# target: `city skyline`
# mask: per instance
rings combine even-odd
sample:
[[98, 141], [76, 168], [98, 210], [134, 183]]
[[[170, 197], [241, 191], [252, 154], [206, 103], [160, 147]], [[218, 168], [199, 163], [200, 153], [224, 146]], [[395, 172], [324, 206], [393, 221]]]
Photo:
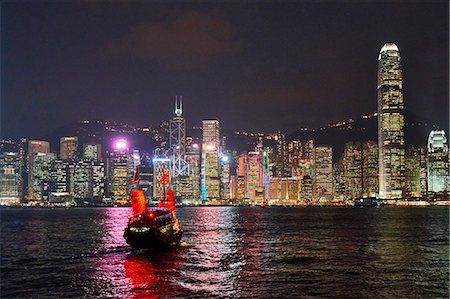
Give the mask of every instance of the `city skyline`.
[[[337, 9], [335, 3], [267, 4], [258, 7], [260, 15], [251, 11], [252, 5], [237, 4], [233, 6], [191, 3], [170, 10], [164, 5], [81, 3], [6, 3], [2, 4], [3, 27], [2, 42], [2, 94], [1, 137], [14, 138], [48, 135], [54, 128], [81, 119], [112, 119], [141, 126], [156, 123], [171, 116], [167, 108], [175, 95], [180, 94], [187, 105], [184, 114], [191, 124], [200, 124], [203, 118], [217, 118], [227, 130], [270, 131], [281, 130], [288, 134], [305, 126], [315, 127], [376, 111], [376, 58], [382, 45], [388, 42], [396, 43], [401, 51], [404, 76], [405, 115], [413, 121], [434, 123], [441, 128], [448, 129], [448, 45], [446, 33], [448, 28], [447, 3], [382, 3], [344, 4]], [[174, 43], [186, 35], [185, 43], [165, 45], [170, 50], [165, 57], [159, 47], [153, 48], [148, 45], [158, 30], [171, 34]], [[111, 13], [123, 24], [115, 25], [109, 21], [94, 30], [94, 26]], [[323, 21], [323, 28], [315, 25], [317, 20], [312, 20], [320, 11], [333, 16]], [[125, 41], [144, 46], [144, 54], [122, 46]], [[70, 11], [76, 11], [72, 17], [73, 25], [66, 25], [64, 16]], [[400, 24], [388, 22], [395, 15], [409, 19]], [[169, 58], [186, 50], [186, 55], [171, 63]], [[23, 49], [36, 49], [36, 55], [28, 56]], [[94, 18], [96, 11], [107, 10], [98, 20]], [[196, 35], [199, 28], [209, 29], [202, 36]], [[261, 21], [270, 10], [272, 18], [266, 18], [267, 26]], [[128, 17], [139, 9], [143, 10], [132, 20]], [[328, 40], [309, 36], [314, 34], [328, 36]], [[74, 26], [84, 20], [84, 31]], [[69, 59], [79, 53], [76, 65]], [[377, 21], [371, 26], [369, 11]], [[78, 38], [76, 47], [72, 48], [73, 38]], [[159, 11], [167, 18], [156, 16]], [[214, 33], [225, 39], [213, 38]], [[202, 50], [208, 55], [201, 59]], [[24, 17], [30, 21], [20, 23]], [[303, 17], [295, 19], [295, 13]], [[36, 113], [36, 117], [24, 117]], [[326, 109], [331, 104], [335, 109]]]

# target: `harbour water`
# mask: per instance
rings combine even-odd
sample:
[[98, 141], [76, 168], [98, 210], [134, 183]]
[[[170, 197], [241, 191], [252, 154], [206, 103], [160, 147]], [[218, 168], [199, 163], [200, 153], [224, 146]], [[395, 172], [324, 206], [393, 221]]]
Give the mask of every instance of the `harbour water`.
[[235, 207], [184, 207], [176, 210], [185, 232], [182, 245], [161, 252], [132, 250], [124, 241], [123, 234], [130, 208], [80, 208], [62, 209], [24, 208], [5, 208], [0, 210], [1, 228], [1, 298], [89, 298], [216, 297], [292, 298], [309, 296], [352, 297], [364, 298], [371, 297], [449, 297], [449, 211], [447, 207], [416, 207], [348, 208], [328, 207], [317, 208]]

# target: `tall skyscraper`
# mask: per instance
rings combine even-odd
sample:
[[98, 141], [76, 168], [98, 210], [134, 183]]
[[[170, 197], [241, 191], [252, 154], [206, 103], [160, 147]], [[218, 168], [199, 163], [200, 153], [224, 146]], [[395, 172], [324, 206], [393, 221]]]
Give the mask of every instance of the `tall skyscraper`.
[[52, 173], [53, 169], [52, 170], [53, 163], [56, 158], [55, 154], [51, 153], [36, 153], [34, 156], [33, 166], [31, 170], [31, 174], [32, 180], [29, 181], [30, 186], [32, 187], [32, 191], [36, 194], [42, 199], [47, 199], [50, 194], [51, 190]]
[[203, 141], [202, 148], [201, 183], [202, 197], [203, 201], [215, 199], [219, 199], [220, 195], [220, 183], [219, 160], [220, 146], [219, 123], [217, 120], [203, 120]]
[[313, 197], [316, 201], [325, 203], [330, 201], [333, 196], [333, 175], [332, 152], [332, 148], [329, 146], [315, 146], [313, 152], [313, 165], [314, 163], [313, 172], [314, 172], [313, 179]]
[[201, 198], [201, 189], [200, 185], [201, 181], [200, 173], [201, 159], [201, 152], [200, 147], [197, 143], [193, 143], [186, 147], [186, 161], [188, 162], [189, 166], [190, 177], [192, 178], [192, 199], [197, 200]]
[[20, 158], [18, 153], [12, 152], [5, 152], [0, 154], [0, 205], [10, 205], [19, 204], [20, 202], [22, 192], [21, 187], [21, 163]]
[[363, 153], [363, 196], [370, 197], [376, 197], [379, 192], [379, 186], [378, 153], [378, 147], [376, 142], [370, 140], [363, 143], [362, 147]]
[[169, 126], [169, 145], [171, 156], [172, 161], [171, 162], [172, 172], [171, 170], [172, 179], [180, 176], [189, 176], [189, 164], [185, 161], [186, 147], [186, 124], [183, 116], [182, 115], [182, 101], [180, 96], [180, 101], [176, 97], [175, 106], [175, 116], [170, 119]]
[[404, 102], [402, 90], [402, 70], [400, 62], [400, 53], [398, 47], [392, 43], [387, 43], [382, 47], [378, 56], [378, 84], [377, 88], [378, 108], [378, 137], [379, 159], [379, 194], [381, 198], [389, 199], [403, 197], [405, 188], [405, 153], [404, 130]]
[[75, 137], [61, 137], [60, 140], [60, 157], [63, 161], [66, 160], [74, 160], [77, 158], [78, 142], [78, 137], [74, 136]]
[[127, 203], [128, 199], [129, 189], [129, 179], [128, 175], [129, 171], [129, 154], [128, 145], [125, 140], [119, 140], [115, 143], [115, 147], [113, 151], [110, 155], [110, 182], [114, 200], [116, 204], [123, 204]]
[[49, 142], [45, 141], [31, 140], [28, 143], [28, 169], [27, 190], [25, 193], [27, 194], [31, 192], [35, 192], [36, 191], [33, 184], [34, 179], [33, 169], [35, 157], [39, 154], [46, 154], [50, 153], [50, 146]]
[[363, 178], [362, 147], [359, 142], [349, 142], [345, 144], [344, 151], [344, 157], [343, 161], [344, 165], [345, 195], [345, 199], [353, 199], [357, 198], [362, 197], [363, 189]]
[[433, 193], [446, 191], [450, 191], [449, 188], [449, 154], [447, 140], [445, 133], [445, 131], [441, 130], [439, 131], [431, 131], [429, 135], [428, 142], [428, 190]]

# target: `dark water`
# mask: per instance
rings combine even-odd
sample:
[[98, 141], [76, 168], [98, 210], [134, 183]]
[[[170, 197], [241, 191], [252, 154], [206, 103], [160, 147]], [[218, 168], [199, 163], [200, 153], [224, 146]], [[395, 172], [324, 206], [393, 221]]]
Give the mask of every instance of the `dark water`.
[[279, 298], [313, 296], [318, 297], [449, 297], [449, 213], [447, 207], [405, 208], [282, 208], [193, 207], [179, 209], [178, 214], [185, 231], [182, 245], [165, 252], [134, 251], [127, 246], [122, 236], [130, 208], [22, 209], [1, 209], [1, 298], [136, 298], [169, 297], [254, 297]]

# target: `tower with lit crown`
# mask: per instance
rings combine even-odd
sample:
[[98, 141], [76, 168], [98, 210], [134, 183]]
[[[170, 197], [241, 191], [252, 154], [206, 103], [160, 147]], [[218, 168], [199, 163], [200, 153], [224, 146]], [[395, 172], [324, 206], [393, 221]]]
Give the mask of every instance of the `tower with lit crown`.
[[176, 97], [175, 104], [175, 116], [170, 120], [169, 124], [169, 143], [171, 154], [171, 165], [172, 171], [171, 175], [173, 179], [180, 176], [189, 176], [189, 164], [185, 161], [186, 147], [185, 149], [186, 141], [186, 126], [185, 121], [182, 115], [182, 100], [181, 95], [178, 102], [178, 97]]
[[379, 170], [379, 196], [386, 199], [399, 198], [404, 196], [405, 184], [405, 153], [404, 130], [404, 102], [402, 90], [402, 70], [400, 62], [400, 53], [398, 47], [392, 43], [386, 43], [381, 49], [378, 58], [378, 79], [377, 90], [378, 112], [378, 128]]

